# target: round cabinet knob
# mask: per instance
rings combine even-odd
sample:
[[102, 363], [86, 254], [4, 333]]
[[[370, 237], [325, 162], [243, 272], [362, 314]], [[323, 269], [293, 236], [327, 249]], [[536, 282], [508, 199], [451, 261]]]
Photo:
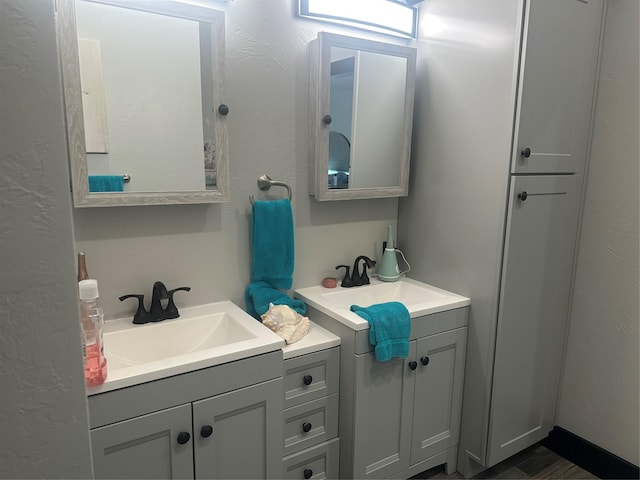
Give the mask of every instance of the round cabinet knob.
[[521, 156], [525, 158], [529, 158], [531, 154], [531, 149], [528, 147], [527, 147], [521, 151]]
[[213, 431], [213, 427], [209, 425], [205, 425], [201, 427], [201, 432], [200, 430], [201, 437], [206, 438], [207, 438], [212, 435]]
[[417, 362], [415, 361], [410, 361], [408, 365], [411, 370], [415, 370], [417, 367]]
[[230, 111], [229, 107], [226, 104], [222, 104], [218, 106], [218, 111], [221, 115], [226, 116]]
[[526, 191], [520, 192], [517, 196], [518, 199], [523, 202], [528, 198], [528, 195]]
[[312, 426], [312, 424], [308, 422], [304, 422], [302, 426], [302, 428], [303, 432], [307, 433], [311, 430]]
[[428, 356], [424, 356], [423, 358], [422, 356], [420, 360], [422, 365], [424, 366], [428, 365], [430, 360]]
[[178, 444], [183, 445], [189, 442], [190, 438], [190, 434], [187, 432], [183, 432], [185, 431], [178, 433], [177, 440]]
[[332, 123], [332, 119], [331, 115], [328, 114], [324, 116], [322, 121], [323, 121], [324, 124], [329, 125]]
[[305, 469], [303, 472], [304, 479], [306, 480], [310, 479], [313, 475], [313, 471], [310, 469]]
[[313, 377], [310, 375], [306, 375], [303, 377], [303, 381], [304, 385], [308, 385], [307, 386], [311, 384], [313, 380]]

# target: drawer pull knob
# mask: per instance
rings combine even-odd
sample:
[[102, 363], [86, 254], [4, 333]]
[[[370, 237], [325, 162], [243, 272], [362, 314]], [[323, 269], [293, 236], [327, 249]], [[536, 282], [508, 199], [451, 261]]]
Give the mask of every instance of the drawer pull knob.
[[421, 359], [420, 359], [423, 366], [424, 366], [428, 365], [430, 360], [428, 356], [423, 356], [425, 357], [421, 357]]
[[303, 472], [304, 479], [306, 480], [310, 479], [313, 475], [313, 471], [310, 469], [305, 469]]
[[303, 381], [304, 385], [308, 385], [307, 386], [311, 384], [313, 380], [313, 377], [310, 375], [306, 375], [303, 377]]
[[529, 158], [531, 155], [531, 149], [528, 147], [521, 151], [521, 156], [525, 158]]
[[189, 442], [190, 438], [190, 434], [187, 432], [183, 432], [185, 431], [178, 433], [177, 440], [178, 444], [183, 445]]
[[302, 428], [303, 432], [307, 433], [311, 430], [312, 426], [312, 424], [308, 422], [304, 422], [302, 426]]
[[417, 367], [417, 362], [415, 361], [410, 361], [408, 365], [410, 369], [411, 370], [415, 370]]
[[213, 431], [213, 427], [209, 425], [205, 425], [201, 427], [201, 432], [200, 430], [201, 437], [206, 438], [212, 435]]

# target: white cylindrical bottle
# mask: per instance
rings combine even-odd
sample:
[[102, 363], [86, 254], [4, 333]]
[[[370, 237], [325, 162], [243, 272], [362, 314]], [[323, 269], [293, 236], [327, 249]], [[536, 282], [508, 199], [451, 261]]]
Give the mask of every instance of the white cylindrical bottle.
[[107, 361], [104, 355], [102, 332], [104, 319], [102, 310], [97, 303], [99, 295], [97, 281], [93, 279], [86, 279], [79, 282], [80, 315], [81, 319], [83, 353], [84, 359], [84, 370], [85, 382], [87, 386], [92, 387], [100, 385], [105, 382], [107, 375]]

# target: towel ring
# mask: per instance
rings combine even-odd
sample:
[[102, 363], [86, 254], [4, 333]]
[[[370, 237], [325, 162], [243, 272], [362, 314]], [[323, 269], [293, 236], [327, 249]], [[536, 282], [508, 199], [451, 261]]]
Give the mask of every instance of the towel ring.
[[[269, 190], [273, 186], [281, 186], [287, 188], [288, 198], [290, 202], [292, 198], [292, 193], [291, 189], [289, 185], [283, 182], [277, 181], [272, 180], [268, 175], [264, 174], [258, 178], [257, 183], [260, 190]], [[254, 203], [254, 199], [253, 195], [250, 195], [250, 202], [252, 206]]]

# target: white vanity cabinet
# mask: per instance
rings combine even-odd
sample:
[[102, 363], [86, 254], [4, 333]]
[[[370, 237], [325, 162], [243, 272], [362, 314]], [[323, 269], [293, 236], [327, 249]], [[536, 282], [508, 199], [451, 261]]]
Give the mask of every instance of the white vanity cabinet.
[[310, 306], [307, 314], [313, 320], [340, 337], [342, 350], [340, 378], [340, 478], [407, 478], [437, 465], [446, 463], [448, 472], [454, 472], [457, 449], [465, 355], [467, 314], [468, 308], [457, 308], [412, 319], [412, 328], [409, 358], [378, 362], [368, 339], [369, 329], [354, 330]]
[[282, 462], [282, 352], [278, 351], [159, 380], [95, 395], [89, 397], [93, 459], [96, 478], [281, 478]]
[[283, 470], [282, 479], [305, 479], [339, 478], [339, 445], [338, 430], [340, 346], [340, 339], [324, 329], [312, 323], [309, 335], [297, 343], [284, 348], [283, 380], [284, 384], [284, 410], [283, 415], [284, 447]]

